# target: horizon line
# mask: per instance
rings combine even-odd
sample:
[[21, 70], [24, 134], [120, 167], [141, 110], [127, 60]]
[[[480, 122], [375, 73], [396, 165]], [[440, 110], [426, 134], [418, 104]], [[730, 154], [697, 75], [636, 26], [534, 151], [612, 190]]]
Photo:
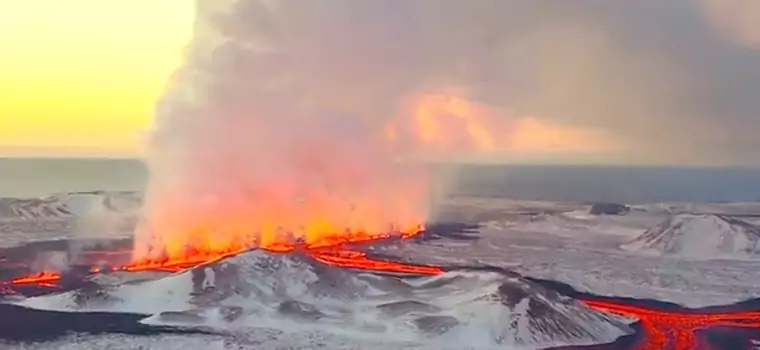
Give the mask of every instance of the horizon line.
[[[430, 159], [423, 162], [433, 165], [498, 166], [554, 167], [599, 167], [622, 168], [686, 168], [709, 169], [737, 169], [760, 170], [760, 165], [744, 164], [679, 164], [645, 163], [599, 162], [570, 162], [565, 160], [554, 162], [544, 160], [540, 161], [521, 160], [487, 161], [475, 159], [453, 159], [449, 160], [435, 159]], [[0, 160], [78, 160], [93, 161], [116, 160], [138, 161], [144, 162], [146, 158], [141, 156], [117, 155], [6, 155], [0, 154]]]

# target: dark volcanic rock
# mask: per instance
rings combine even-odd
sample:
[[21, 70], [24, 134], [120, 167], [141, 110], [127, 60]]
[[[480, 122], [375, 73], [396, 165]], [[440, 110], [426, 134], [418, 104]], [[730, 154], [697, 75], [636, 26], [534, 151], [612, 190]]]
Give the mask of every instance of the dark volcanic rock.
[[589, 213], [593, 215], [624, 215], [630, 213], [630, 207], [622, 204], [612, 203], [606, 203], [594, 203], [591, 207]]
[[293, 300], [289, 300], [283, 302], [279, 305], [278, 310], [281, 314], [293, 317], [300, 319], [309, 320], [318, 320], [324, 316], [314, 305], [306, 303]]
[[440, 308], [433, 305], [411, 300], [407, 300], [405, 301], [393, 302], [379, 305], [376, 307], [385, 313], [391, 316], [396, 317], [412, 313], [432, 313], [441, 312]]
[[71, 313], [37, 310], [14, 305], [0, 304], [0, 339], [19, 342], [34, 341], [49, 341], [65, 335], [70, 332], [96, 334], [105, 333], [117, 333], [139, 335], [152, 335], [162, 333], [180, 333], [189, 334], [206, 332], [179, 329], [171, 327], [160, 327], [144, 325], [138, 322], [146, 315], [98, 312], [75, 312]]
[[525, 298], [530, 296], [528, 291], [520, 288], [516, 288], [510, 284], [505, 284], [501, 285], [498, 289], [499, 294], [501, 298], [500, 299], [505, 306], [512, 307], [516, 306], [519, 302]]
[[455, 326], [459, 325], [459, 321], [455, 317], [449, 316], [424, 316], [414, 320], [413, 322], [417, 328], [423, 332], [438, 335], [443, 334]]
[[192, 312], [179, 312], [167, 311], [159, 314], [161, 321], [169, 322], [174, 323], [186, 323], [190, 324], [195, 323], [202, 323], [205, 319], [204, 317], [199, 315]]
[[102, 285], [91, 282], [85, 282], [83, 286], [75, 291], [73, 295], [74, 304], [80, 307], [97, 305], [99, 304], [104, 305], [120, 300], [110, 293], [116, 288], [112, 286]]
[[234, 306], [225, 306], [220, 308], [220, 313], [225, 321], [230, 322], [237, 320], [241, 316], [243, 315], [244, 310], [242, 307]]

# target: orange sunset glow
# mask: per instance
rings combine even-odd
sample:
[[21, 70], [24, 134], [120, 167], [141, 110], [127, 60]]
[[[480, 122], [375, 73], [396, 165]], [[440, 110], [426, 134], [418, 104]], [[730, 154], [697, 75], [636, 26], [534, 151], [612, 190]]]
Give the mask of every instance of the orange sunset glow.
[[[0, 91], [4, 98], [0, 99], [0, 152], [4, 155], [49, 155], [53, 156], [104, 155], [137, 156], [141, 153], [144, 130], [151, 125], [155, 101], [160, 95], [170, 74], [181, 63], [183, 48], [190, 39], [195, 9], [193, 1], [171, 0], [141, 0], [113, 3], [94, 0], [53, 1], [49, 0], [29, 0], [3, 4], [0, 13], [0, 44], [4, 53], [0, 59]], [[533, 118], [501, 120], [489, 120], [503, 116], [484, 111], [486, 107], [474, 107], [462, 99], [439, 103], [428, 97], [423, 100], [416, 120], [422, 138], [433, 144], [458, 141], [442, 141], [448, 127], [464, 126], [480, 150], [536, 153], [547, 152], [573, 153], [605, 150], [610, 144], [604, 135], [567, 126], [561, 126]], [[459, 121], [429, 120], [430, 109], [445, 109], [458, 117]]]
[[560, 154], [572, 154], [606, 152], [618, 149], [620, 145], [602, 131], [559, 124], [548, 120], [530, 116], [525, 116], [465, 99], [457, 95], [443, 94], [422, 94], [411, 100], [407, 108], [411, 113], [403, 114], [386, 127], [385, 133], [387, 138], [393, 140], [397, 139], [400, 133], [405, 133], [420, 148], [430, 152], [440, 152], [449, 153], [464, 150], [506, 155], [524, 155], [553, 153]]
[[154, 102], [163, 89], [167, 78], [180, 63], [183, 48], [190, 38], [195, 9], [194, 1], [176, 0], [142, 0], [120, 1], [78, 0], [59, 1], [51, 0], [3, 1], [0, 8], [0, 95], [0, 155], [19, 156], [27, 155], [52, 156], [105, 155], [136, 156], [140, 153], [142, 132], [152, 120]]

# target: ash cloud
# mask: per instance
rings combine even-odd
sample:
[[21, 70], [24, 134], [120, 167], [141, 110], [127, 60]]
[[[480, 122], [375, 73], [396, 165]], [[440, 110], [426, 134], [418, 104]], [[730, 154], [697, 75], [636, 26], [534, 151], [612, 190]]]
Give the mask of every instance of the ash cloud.
[[754, 1], [732, 0], [702, 0], [702, 5], [706, 18], [712, 26], [728, 39], [740, 44], [751, 48], [760, 49], [760, 2]]
[[[753, 154], [760, 142], [754, 135], [760, 125], [760, 100], [755, 97], [760, 85], [760, 61], [754, 40], [759, 22], [753, 20], [757, 6], [740, 0], [664, 1], [583, 1], [483, 0], [467, 2], [452, 0], [387, 1], [326, 0], [317, 2], [240, 0], [200, 3], [202, 21], [186, 69], [209, 83], [202, 95], [220, 110], [250, 117], [252, 89], [289, 84], [286, 94], [266, 98], [268, 105], [298, 104], [304, 109], [359, 119], [365, 129], [381, 128], [395, 112], [400, 100], [418, 92], [455, 88], [463, 98], [558, 123], [601, 131], [624, 146], [614, 155], [619, 161], [638, 163], [757, 163]], [[296, 122], [288, 116], [279, 116], [278, 123]], [[187, 121], [176, 122], [192, 130]], [[165, 129], [175, 132], [178, 124]], [[222, 7], [226, 13], [212, 13]]]

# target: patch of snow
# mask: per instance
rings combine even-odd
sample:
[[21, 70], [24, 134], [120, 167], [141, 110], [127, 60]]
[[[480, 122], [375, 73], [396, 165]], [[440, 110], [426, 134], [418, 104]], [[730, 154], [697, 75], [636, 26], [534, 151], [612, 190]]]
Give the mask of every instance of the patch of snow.
[[0, 340], [0, 349], [29, 350], [146, 350], [150, 349], [173, 350], [338, 350], [389, 350], [389, 341], [393, 345], [392, 349], [403, 350], [530, 350], [524, 347], [501, 346], [497, 348], [480, 348], [470, 345], [436, 343], [432, 344], [412, 344], [392, 341], [392, 339], [381, 342], [369, 340], [359, 340], [348, 337], [342, 337], [318, 331], [300, 332], [290, 332], [287, 336], [281, 331], [262, 327], [248, 330], [244, 333], [228, 333], [216, 335], [154, 335], [150, 336], [113, 334], [99, 335], [73, 335], [55, 341], [28, 343], [5, 343]]
[[[191, 307], [190, 301], [193, 284], [190, 274], [184, 273], [178, 273], [162, 278], [141, 283], [128, 283], [113, 285], [117, 281], [111, 280], [104, 285], [107, 289], [114, 289], [108, 294], [108, 302], [96, 302], [82, 301], [79, 291], [70, 291], [62, 293], [30, 298], [17, 303], [22, 306], [37, 309], [59, 311], [88, 311], [121, 312], [144, 314], [152, 314], [158, 311], [183, 311]], [[101, 281], [108, 277], [100, 277]]]
[[[469, 235], [475, 239], [465, 241], [454, 238], [443, 238], [424, 242], [407, 241], [370, 247], [371, 252], [392, 259], [442, 265], [483, 264], [507, 268], [527, 276], [564, 282], [579, 290], [601, 295], [653, 299], [677, 303], [690, 307], [699, 307], [729, 304], [760, 296], [760, 282], [755, 277], [760, 265], [760, 259], [740, 259], [735, 256], [721, 259], [705, 260], [665, 254], [645, 255], [639, 252], [620, 250], [620, 246], [646, 231], [646, 223], [653, 223], [650, 228], [664, 217], [661, 213], [651, 214], [634, 209], [631, 214], [608, 221], [612, 216], [590, 220], [589, 224], [607, 223], [609, 230], [562, 230], [549, 228], [544, 232], [534, 231], [530, 224], [517, 224], [506, 228], [484, 227]], [[609, 234], [614, 230], [633, 233], [639, 231], [634, 236]]]
[[597, 215], [590, 214], [587, 210], [573, 210], [575, 211], [571, 211], [563, 213], [561, 214], [564, 216], [571, 219], [584, 220], [592, 220], [598, 217], [597, 216]]

